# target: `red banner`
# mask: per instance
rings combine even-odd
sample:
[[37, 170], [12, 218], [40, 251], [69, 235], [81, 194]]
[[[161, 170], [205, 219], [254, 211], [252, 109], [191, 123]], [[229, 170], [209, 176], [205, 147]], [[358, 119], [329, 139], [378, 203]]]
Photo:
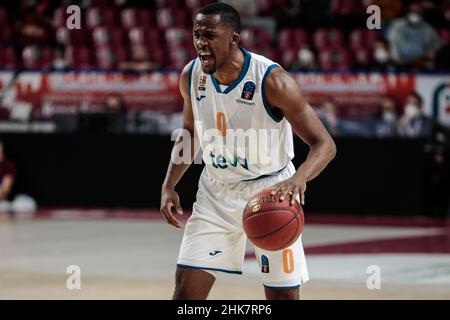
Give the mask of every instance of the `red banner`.
[[76, 113], [80, 111], [99, 111], [103, 106], [105, 97], [110, 94], [117, 94], [123, 97], [127, 110], [140, 109], [156, 110], [169, 113], [181, 111], [183, 102], [180, 94], [178, 82], [179, 76], [178, 72], [170, 72], [164, 73], [156, 72], [144, 75], [115, 73], [79, 72], [53, 73], [23, 72], [15, 80], [14, 85], [9, 89], [14, 92], [9, 92], [17, 104], [31, 105], [29, 118], [47, 119], [56, 114], [67, 113]]

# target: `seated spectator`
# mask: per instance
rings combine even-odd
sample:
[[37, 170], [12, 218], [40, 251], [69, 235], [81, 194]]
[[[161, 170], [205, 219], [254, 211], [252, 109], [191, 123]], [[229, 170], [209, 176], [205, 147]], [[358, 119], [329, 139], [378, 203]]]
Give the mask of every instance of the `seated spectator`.
[[160, 67], [156, 62], [151, 61], [147, 48], [143, 44], [140, 44], [132, 46], [131, 51], [131, 61], [124, 61], [119, 64], [119, 69], [126, 71], [133, 71], [142, 72], [151, 70], [156, 69]]
[[386, 71], [390, 69], [394, 69], [388, 46], [388, 44], [385, 40], [381, 39], [374, 41], [373, 54], [373, 68], [376, 70], [382, 71]]
[[107, 131], [115, 133], [121, 133], [125, 131], [126, 127], [126, 108], [124, 99], [121, 95], [117, 94], [111, 94], [106, 96], [104, 104], [104, 111], [107, 117]]
[[68, 67], [65, 58], [65, 52], [63, 47], [57, 46], [56, 48], [55, 46], [53, 57], [53, 64], [52, 66], [53, 70], [66, 70]]
[[5, 157], [4, 150], [4, 144], [0, 140], [0, 220], [7, 219], [11, 217], [18, 218], [28, 218], [33, 215], [34, 212], [37, 208], [37, 204], [33, 198], [24, 194], [17, 194], [11, 202], [12, 194], [12, 190], [15, 182], [16, 176], [15, 164], [12, 161]]
[[123, 133], [126, 129], [126, 108], [123, 97], [120, 94], [112, 93], [106, 96], [104, 100], [101, 112], [92, 113], [81, 113], [79, 116], [79, 127], [80, 131], [90, 133]]
[[423, 102], [421, 97], [418, 93], [414, 92], [406, 97], [402, 115], [399, 121], [398, 126], [398, 135], [402, 137], [408, 137], [413, 138], [417, 137], [426, 138], [431, 136], [433, 128], [433, 122], [431, 118], [423, 114], [422, 108]]
[[396, 102], [393, 98], [389, 96], [384, 96], [381, 101], [379, 111], [374, 118], [369, 121], [369, 125], [371, 128], [372, 134], [377, 137], [391, 137], [396, 136], [397, 132], [398, 117], [397, 110]]
[[425, 67], [428, 68], [432, 67], [435, 55], [441, 46], [441, 42], [434, 28], [422, 19], [422, 8], [420, 2], [414, 2], [409, 5], [409, 10], [406, 17], [399, 18], [393, 21], [387, 32], [387, 38], [389, 42], [393, 59], [399, 64], [414, 67], [421, 68]]
[[329, 132], [333, 136], [338, 136], [342, 134], [342, 129], [341, 122], [337, 114], [336, 109], [336, 105], [334, 101], [330, 99], [325, 101], [321, 106], [317, 113], [319, 118], [322, 122], [325, 127]]
[[0, 202], [6, 201], [10, 195], [15, 179], [15, 166], [13, 162], [5, 157], [4, 152], [4, 147], [3, 142], [0, 141]]
[[314, 54], [308, 45], [303, 45], [299, 50], [297, 55], [297, 59], [293, 61], [292, 62], [288, 67], [290, 70], [307, 71], [317, 70], [317, 65]]

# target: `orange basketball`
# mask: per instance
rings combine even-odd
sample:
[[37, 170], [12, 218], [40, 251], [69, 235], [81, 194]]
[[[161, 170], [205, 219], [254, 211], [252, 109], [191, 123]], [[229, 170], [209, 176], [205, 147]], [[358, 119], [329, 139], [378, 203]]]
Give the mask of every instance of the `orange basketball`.
[[287, 196], [283, 201], [280, 201], [280, 194], [271, 195], [271, 189], [265, 189], [250, 198], [243, 212], [243, 227], [246, 234], [249, 239], [255, 246], [265, 250], [274, 251], [282, 250], [295, 242], [302, 233], [304, 225], [304, 214], [300, 203], [296, 200], [294, 205], [290, 205], [291, 196]]

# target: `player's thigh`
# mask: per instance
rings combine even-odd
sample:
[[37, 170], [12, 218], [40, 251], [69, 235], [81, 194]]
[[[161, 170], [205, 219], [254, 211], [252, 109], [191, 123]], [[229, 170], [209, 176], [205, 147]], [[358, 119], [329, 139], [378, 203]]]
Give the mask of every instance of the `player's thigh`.
[[264, 289], [266, 298], [268, 300], [299, 300], [300, 298], [300, 291], [299, 287], [289, 288], [284, 289], [272, 288], [265, 287]]
[[308, 272], [302, 244], [300, 237], [296, 242], [287, 248], [279, 251], [268, 251], [255, 247], [255, 254], [257, 258], [263, 284], [267, 288], [276, 290], [295, 289], [308, 280]]
[[202, 300], [206, 299], [215, 281], [215, 277], [209, 272], [199, 269], [186, 268], [182, 268], [178, 267], [176, 270], [176, 283], [175, 290], [173, 296], [173, 300], [188, 300], [186, 299]]

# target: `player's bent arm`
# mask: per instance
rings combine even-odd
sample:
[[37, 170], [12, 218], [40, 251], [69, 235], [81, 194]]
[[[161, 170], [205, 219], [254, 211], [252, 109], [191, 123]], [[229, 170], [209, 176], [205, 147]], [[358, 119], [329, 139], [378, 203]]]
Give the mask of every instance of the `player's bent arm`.
[[3, 178], [0, 188], [0, 200], [2, 200], [6, 199], [11, 191], [14, 181], [14, 180], [13, 176], [9, 175], [5, 175]]
[[295, 132], [310, 148], [307, 158], [298, 169], [294, 176], [299, 182], [294, 192], [300, 194], [302, 205], [304, 202], [304, 192], [306, 188], [306, 183], [316, 177], [328, 164], [334, 157], [336, 153], [336, 147], [332, 138], [321, 122], [312, 108], [305, 100], [298, 84], [286, 71], [281, 68], [274, 68], [270, 73], [266, 81], [266, 95], [270, 106], [279, 108], [292, 126]]
[[[172, 150], [165, 179], [162, 186], [160, 211], [165, 217], [168, 223], [178, 228], [181, 228], [181, 223], [172, 215], [172, 206], [179, 214], [183, 214], [179, 197], [175, 191], [175, 187], [189, 167], [198, 151], [194, 146], [199, 145], [195, 143], [195, 137], [194, 118], [189, 93], [189, 63], [183, 70], [180, 77], [180, 91], [184, 100], [183, 115], [183, 129], [187, 131], [188, 135], [179, 135]], [[186, 161], [174, 161], [174, 156], [179, 156]], [[185, 157], [183, 152], [189, 152], [189, 156]], [[182, 139], [188, 139], [191, 141], [186, 141]]]
[[[180, 77], [180, 91], [184, 100], [183, 115], [183, 128], [188, 135], [179, 135], [175, 142], [173, 147], [165, 180], [163, 186], [174, 188], [189, 167], [198, 151], [198, 150], [193, 147], [199, 144], [195, 143], [194, 115], [193, 114], [192, 107], [188, 90], [188, 76], [190, 63], [183, 70]], [[174, 156], [178, 156], [188, 161], [174, 161]], [[190, 153], [187, 158], [183, 153], [186, 151]], [[184, 141], [187, 137], [191, 141]]]

